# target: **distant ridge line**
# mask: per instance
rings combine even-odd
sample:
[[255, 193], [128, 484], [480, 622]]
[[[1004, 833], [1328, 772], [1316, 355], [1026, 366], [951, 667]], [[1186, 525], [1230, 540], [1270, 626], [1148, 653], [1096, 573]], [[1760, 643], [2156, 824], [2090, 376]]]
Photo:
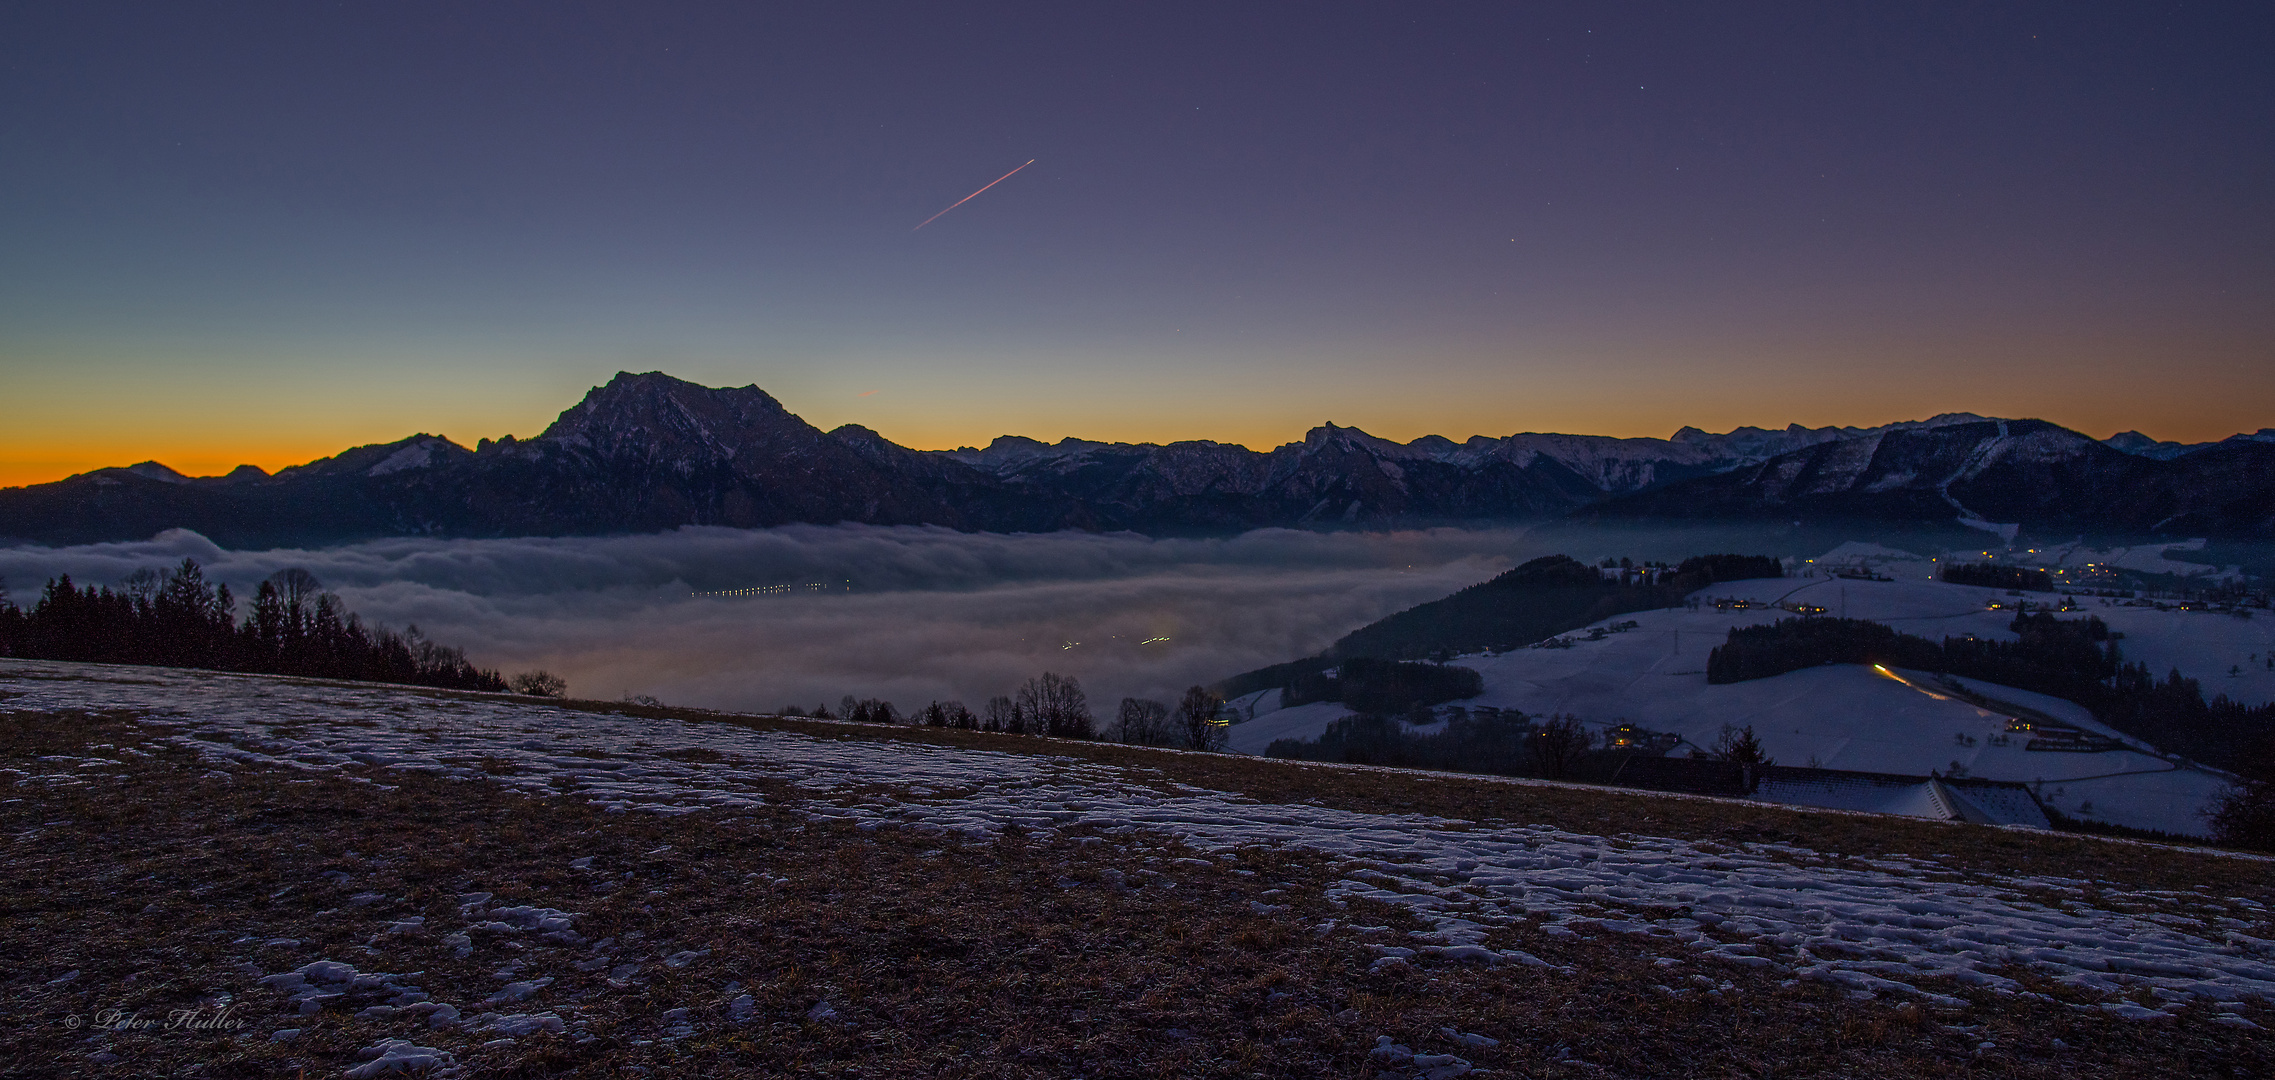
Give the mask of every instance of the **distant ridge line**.
[[694, 525], [752, 528], [798, 523], [938, 526], [971, 532], [1132, 531], [1155, 535], [1224, 535], [1257, 528], [1374, 529], [1544, 521], [1578, 514], [1581, 520], [1863, 521], [1946, 524], [1971, 519], [2021, 529], [2275, 538], [2275, 431], [2180, 451], [2152, 442], [2139, 454], [2039, 420], [1993, 420], [1962, 413], [1869, 428], [1681, 430], [1667, 440], [1533, 433], [1455, 441], [1435, 435], [1400, 443], [1329, 423], [1269, 452], [1205, 441], [1137, 445], [999, 437], [983, 450], [913, 451], [857, 424], [821, 432], [756, 386], [714, 389], [656, 373], [621, 373], [565, 411], [536, 438], [480, 440], [472, 450], [430, 433], [356, 448], [269, 475], [247, 466], [220, 477], [188, 477], [155, 462], [92, 471], [48, 484], [0, 489], [0, 539], [56, 545], [137, 540], [180, 527], [232, 548], [325, 545], [389, 536], [480, 537], [647, 533]]

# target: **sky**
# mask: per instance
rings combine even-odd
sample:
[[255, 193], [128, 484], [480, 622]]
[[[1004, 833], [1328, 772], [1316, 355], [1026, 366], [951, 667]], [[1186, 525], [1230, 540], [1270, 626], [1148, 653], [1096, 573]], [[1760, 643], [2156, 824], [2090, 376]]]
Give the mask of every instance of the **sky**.
[[[758, 384], [817, 426], [859, 423], [919, 449], [982, 444], [1000, 434], [1141, 441], [1207, 438], [1268, 449], [1328, 420], [1398, 439], [1539, 431], [1665, 436], [1681, 426], [1875, 424], [1961, 410], [2197, 442], [2275, 424], [2275, 42], [2264, 4], [1714, 5], [248, 3], [169, 6], [89, 2], [0, 9], [0, 486], [154, 458], [194, 474], [279, 466], [413, 433], [528, 437], [617, 370], [658, 370], [712, 385]], [[1034, 164], [920, 228], [944, 208], [1030, 159]]]

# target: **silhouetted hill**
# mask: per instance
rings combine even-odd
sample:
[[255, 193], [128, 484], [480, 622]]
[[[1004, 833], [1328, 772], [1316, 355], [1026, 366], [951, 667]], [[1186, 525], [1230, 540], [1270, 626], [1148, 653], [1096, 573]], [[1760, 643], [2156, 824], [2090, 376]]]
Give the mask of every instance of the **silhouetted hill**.
[[1560, 554], [1537, 558], [1482, 583], [1386, 617], [1347, 634], [1317, 656], [1247, 672], [1223, 681], [1216, 688], [1229, 698], [1272, 687], [1298, 685], [1306, 678], [1349, 659], [1416, 660], [1487, 650], [1505, 650], [1530, 645], [1619, 614], [1676, 605], [1691, 592], [1719, 581], [1783, 576], [1779, 561], [1765, 556], [1716, 555], [1691, 557], [1676, 567], [1625, 573], [1599, 570]]

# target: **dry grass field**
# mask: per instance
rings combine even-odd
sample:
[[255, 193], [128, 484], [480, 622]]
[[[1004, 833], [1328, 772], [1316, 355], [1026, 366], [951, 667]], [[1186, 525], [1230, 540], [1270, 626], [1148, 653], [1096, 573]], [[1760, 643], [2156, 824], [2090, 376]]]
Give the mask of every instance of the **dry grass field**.
[[[9, 1076], [471, 1076], [1272, 1077], [2275, 1076], [2270, 1003], [2137, 991], [2127, 1019], [2113, 998], [2014, 963], [2008, 990], [1928, 975], [1900, 993], [1796, 976], [1793, 957], [1763, 963], [1573, 921], [1494, 923], [1475, 937], [1486, 949], [1537, 963], [1401, 952], [1434, 937], [1428, 906], [1352, 895], [1353, 858], [1296, 844], [1197, 845], [1173, 830], [1068, 823], [974, 833], [833, 814], [887, 797], [946, 804], [962, 793], [882, 778], [863, 788], [745, 776], [742, 805], [672, 813], [613, 809], [585, 792], [511, 784], [527, 767], [503, 752], [446, 772], [355, 762], [324, 768], [218, 761], [145, 706], [36, 708], [23, 670], [0, 682], [0, 835], [7, 836], [0, 951], [6, 958], [0, 1073]], [[1284, 807], [1441, 819], [1438, 829], [1489, 834], [1539, 826], [1628, 844], [1646, 837], [1781, 860], [1803, 875], [1873, 865], [1889, 853], [1933, 854], [1949, 881], [2086, 881], [2046, 905], [2122, 907], [2149, 893], [2275, 905], [2275, 862], [2150, 845], [1475, 778], [1313, 766], [1027, 738], [580, 703], [573, 709], [614, 721], [793, 736], [857, 751], [918, 748], [1048, 757], [1163, 792], [1215, 791], [1266, 818]], [[405, 711], [434, 707], [441, 726], [456, 695], [399, 690]], [[559, 706], [476, 695], [485, 707], [559, 715]], [[2243, 943], [2275, 937], [2266, 919], [2231, 918]], [[716, 767], [730, 754], [683, 748], [672, 761]]]

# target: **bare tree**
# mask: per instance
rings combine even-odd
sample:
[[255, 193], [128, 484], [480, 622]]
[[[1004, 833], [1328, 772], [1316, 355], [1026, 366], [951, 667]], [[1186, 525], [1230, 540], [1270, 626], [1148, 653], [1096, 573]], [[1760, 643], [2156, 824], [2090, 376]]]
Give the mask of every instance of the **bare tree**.
[[1724, 724], [1710, 752], [1717, 759], [1742, 765], [1763, 766], [1774, 764], [1774, 759], [1768, 757], [1750, 725], [1740, 728]]
[[135, 571], [122, 580], [119, 587], [122, 593], [132, 598], [139, 604], [147, 604], [153, 600], [164, 581], [158, 571], [148, 567], [143, 567]]
[[[1095, 722], [1087, 703], [1086, 695], [1075, 678], [1068, 676], [1059, 680], [1057, 686], [1048, 690], [1053, 707], [1051, 714], [1051, 734], [1080, 739], [1096, 739]], [[1051, 676], [1046, 672], [1046, 682]]]
[[989, 699], [984, 708], [981, 729], [990, 732], [1005, 732], [1016, 733], [1020, 731], [1021, 726], [1017, 708], [1012, 698], [999, 695]]
[[314, 612], [316, 598], [324, 593], [324, 584], [304, 568], [291, 567], [275, 572], [266, 581], [275, 586], [291, 633], [295, 637], [304, 634]]
[[1224, 750], [1228, 736], [1223, 716], [1224, 702], [1220, 695], [1197, 685], [1186, 690], [1178, 704], [1176, 720], [1180, 741], [1186, 748], [1214, 752]]
[[1095, 737], [1093, 722], [1084, 694], [1077, 679], [1045, 672], [1038, 678], [1028, 680], [1017, 692], [1017, 708], [1029, 733], [1069, 738], [1086, 739]]
[[565, 695], [566, 680], [541, 669], [537, 669], [515, 675], [510, 684], [513, 692], [530, 696], [549, 697], [561, 697]]
[[1044, 693], [1039, 679], [1031, 678], [1014, 691], [1014, 714], [1017, 725], [1012, 729], [1021, 733], [1042, 734], [1043, 723]]
[[1116, 741], [1132, 744], [1154, 746], [1170, 745], [1175, 739], [1169, 720], [1169, 707], [1163, 703], [1147, 699], [1123, 698], [1111, 736]]
[[1562, 779], [1580, 754], [1590, 748], [1594, 739], [1577, 717], [1567, 714], [1556, 714], [1541, 723], [1533, 737], [1534, 753], [1544, 776], [1553, 779]]
[[2227, 844], [2264, 851], [2275, 850], [2275, 740], [2269, 740], [2250, 750], [2238, 764], [2236, 780], [2203, 812], [2216, 838]]

